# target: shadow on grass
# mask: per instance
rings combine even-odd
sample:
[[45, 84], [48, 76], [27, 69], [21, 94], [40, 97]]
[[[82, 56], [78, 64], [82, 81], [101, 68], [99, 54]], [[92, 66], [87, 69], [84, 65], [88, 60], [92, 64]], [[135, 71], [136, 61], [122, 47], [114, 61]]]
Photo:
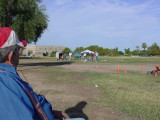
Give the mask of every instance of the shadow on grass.
[[21, 57], [23, 56], [19, 57], [19, 59], [42, 59], [39, 57]]
[[45, 67], [52, 66], [58, 66], [63, 65], [72, 64], [72, 62], [40, 62], [36, 63], [20, 63], [19, 66], [47, 66]]
[[66, 109], [65, 112], [66, 113], [68, 114], [70, 118], [85, 118], [83, 119], [88, 120], [88, 117], [84, 114], [83, 109], [87, 104], [87, 102], [83, 101], [80, 102], [76, 105], [73, 107]]

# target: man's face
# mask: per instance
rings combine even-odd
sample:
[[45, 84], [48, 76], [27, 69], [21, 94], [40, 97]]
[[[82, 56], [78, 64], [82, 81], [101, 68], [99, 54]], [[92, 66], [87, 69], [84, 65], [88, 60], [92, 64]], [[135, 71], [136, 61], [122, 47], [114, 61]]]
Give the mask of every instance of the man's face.
[[17, 67], [19, 63], [19, 52], [20, 48], [18, 46], [16, 50], [16, 51], [13, 52], [12, 58], [12, 62], [13, 66]]

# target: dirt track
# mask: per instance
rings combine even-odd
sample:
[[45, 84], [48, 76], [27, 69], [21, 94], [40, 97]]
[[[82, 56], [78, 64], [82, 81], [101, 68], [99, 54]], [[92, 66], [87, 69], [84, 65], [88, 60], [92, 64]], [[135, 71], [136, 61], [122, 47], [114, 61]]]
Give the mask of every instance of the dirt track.
[[[39, 61], [34, 62], [34, 64], [26, 65], [22, 63], [27, 63], [28, 62], [22, 60], [20, 61], [20, 65], [18, 68], [18, 72], [22, 78], [22, 79], [27, 80], [37, 93], [40, 93], [45, 95], [48, 100], [52, 103], [54, 109], [65, 110], [67, 111], [65, 112], [75, 112], [70, 116], [75, 116], [79, 114], [79, 116], [83, 117], [89, 120], [129, 120], [134, 119], [129, 116], [124, 114], [116, 113], [112, 110], [108, 108], [104, 108], [92, 103], [98, 103], [98, 95], [101, 94], [98, 89], [97, 90], [94, 86], [92, 87], [88, 87], [83, 85], [77, 84], [50, 84], [44, 81], [49, 78], [48, 77], [45, 73], [39, 72], [41, 73], [37, 72], [36, 71], [43, 68], [37, 64], [35, 66], [35, 63], [39, 63]], [[69, 64], [65, 65], [57, 65], [57, 67], [65, 68], [62, 70], [66, 71], [83, 72], [84, 72], [88, 71], [93, 72], [116, 73], [117, 65], [98, 65], [98, 68], [95, 68], [95, 65], [73, 64]], [[154, 69], [155, 64], [144, 64], [142, 65], [120, 65], [120, 69], [121, 69], [123, 73], [123, 69], [126, 68], [128, 72], [129, 71], [137, 71], [141, 72], [145, 74], [148, 70], [150, 70]], [[144, 66], [144, 70], [141, 70], [142, 66]], [[33, 63], [30, 61], [28, 61], [29, 63]], [[52, 61], [51, 63], [48, 64], [52, 64]]]
[[[97, 67], [96, 69], [96, 65], [92, 65], [80, 64], [72, 64], [70, 65], [63, 65], [59, 66], [61, 67], [74, 72], [95, 72], [110, 73], [117, 73], [117, 68], [118, 64], [112, 65], [97, 65]], [[157, 64], [145, 64], [133, 65], [129, 65], [127, 65], [123, 64], [119, 65], [121, 72], [123, 72], [125, 68], [128, 71], [135, 71], [145, 73], [147, 73], [147, 71], [152, 70], [154, 70], [156, 65]], [[144, 67], [144, 70], [142, 70], [142, 67]]]

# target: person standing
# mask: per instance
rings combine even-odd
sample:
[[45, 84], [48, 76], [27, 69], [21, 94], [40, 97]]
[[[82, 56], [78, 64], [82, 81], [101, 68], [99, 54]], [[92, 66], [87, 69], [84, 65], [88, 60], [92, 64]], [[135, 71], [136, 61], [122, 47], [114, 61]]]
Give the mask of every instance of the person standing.
[[94, 54], [94, 61], [96, 57], [95, 51]]
[[86, 59], [86, 53], [84, 53], [84, 59]]
[[70, 51], [69, 56], [69, 60], [73, 59], [72, 58], [72, 53]]
[[91, 54], [91, 61], [93, 61], [94, 57], [93, 51]]
[[96, 56], [96, 62], [98, 62], [98, 54], [97, 50], [95, 54]]

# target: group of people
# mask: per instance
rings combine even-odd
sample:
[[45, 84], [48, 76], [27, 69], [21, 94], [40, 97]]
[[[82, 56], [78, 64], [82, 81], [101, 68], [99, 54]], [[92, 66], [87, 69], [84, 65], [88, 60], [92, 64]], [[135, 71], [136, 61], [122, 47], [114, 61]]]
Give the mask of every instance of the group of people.
[[[95, 53], [93, 52], [89, 55], [91, 55], [91, 59], [89, 60], [94, 61], [98, 62], [98, 57], [99, 55], [97, 51]], [[87, 54], [86, 51], [83, 55], [83, 59], [82, 57], [83, 60], [87, 60]], [[65, 54], [62, 55], [62, 60], [67, 60], [67, 55]], [[73, 56], [71, 52], [69, 54], [68, 52], [69, 60], [72, 60], [72, 56]]]
[[[97, 63], [98, 61], [98, 54], [97, 50], [94, 54], [92, 51], [91, 56], [91, 61], [94, 61], [94, 58]], [[85, 60], [87, 58], [87, 54], [85, 53], [83, 55]]]
[[72, 118], [72, 119], [65, 113], [60, 111], [54, 110], [53, 110], [51, 105], [46, 99], [43, 95], [39, 95], [35, 93], [30, 85], [21, 79], [16, 70], [19, 62], [19, 53], [20, 47], [24, 47], [28, 44], [23, 40], [19, 40], [14, 30], [8, 27], [1, 27], [0, 30], [0, 89], [1, 93], [0, 102], [0, 109], [1, 107], [0, 118], [2, 120], [85, 120], [82, 118]]
[[67, 56], [69, 56], [69, 60], [72, 60], [72, 53], [71, 52], [67, 54], [63, 53], [65, 54], [57, 52], [59, 53], [59, 57], [56, 57], [62, 60], [67, 60]]

